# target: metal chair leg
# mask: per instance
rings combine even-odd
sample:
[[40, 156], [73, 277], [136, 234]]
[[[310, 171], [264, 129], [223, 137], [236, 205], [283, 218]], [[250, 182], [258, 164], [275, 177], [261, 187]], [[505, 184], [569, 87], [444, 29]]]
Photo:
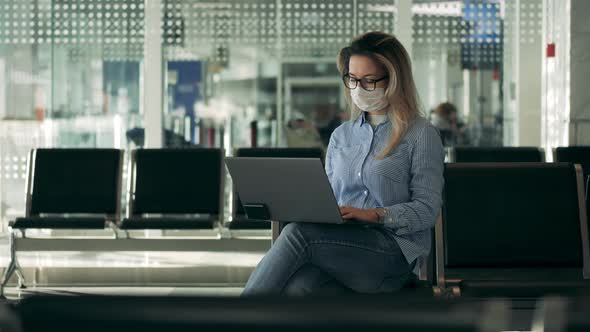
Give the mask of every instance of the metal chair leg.
[[19, 289], [26, 289], [27, 287], [25, 281], [24, 273], [17, 259], [15, 257], [15, 272], [17, 276], [17, 284]]
[[117, 225], [113, 222], [108, 222], [109, 226], [109, 228], [113, 231], [114, 239], [119, 239], [119, 235], [117, 231]]
[[[589, 197], [588, 194], [589, 196], [590, 190], [590, 175], [587, 176], [586, 185], [585, 198], [588, 202]], [[587, 212], [588, 214], [588, 211]]]
[[[26, 288], [25, 283], [24, 274], [22, 269], [18, 261], [16, 243], [16, 234], [13, 232], [11, 232], [10, 243], [11, 257], [11, 261], [14, 262], [14, 273], [16, 273], [18, 280], [18, 287], [22, 289]], [[25, 231], [21, 230], [23, 237], [25, 236]]]
[[[4, 297], [4, 290], [10, 279], [17, 269], [16, 252], [15, 238], [15, 234], [11, 229], [9, 239], [10, 259], [9, 263], [4, 272], [1, 280], [0, 281], [0, 297]], [[20, 273], [22, 272], [17, 272]]]
[[0, 283], [0, 297], [4, 298], [4, 290], [7, 284], [11, 277], [14, 273], [16, 268], [14, 261], [10, 261], [9, 265], [6, 268], [3, 274], [2, 279]]
[[[14, 263], [15, 269], [14, 273], [15, 272], [18, 278], [18, 287], [22, 289], [22, 288], [26, 288], [25, 283], [24, 274], [22, 269], [18, 261], [16, 243], [16, 236], [13, 231], [12, 233], [11, 231], [11, 236], [10, 240], [11, 240], [10, 246], [11, 254], [11, 259]], [[24, 230], [21, 230], [23, 236], [25, 236], [25, 234]]]

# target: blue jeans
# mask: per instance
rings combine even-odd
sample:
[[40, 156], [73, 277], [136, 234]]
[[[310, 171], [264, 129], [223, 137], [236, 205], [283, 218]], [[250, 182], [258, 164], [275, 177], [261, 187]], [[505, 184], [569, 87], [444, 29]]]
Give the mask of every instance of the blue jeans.
[[304, 295], [328, 289], [328, 293], [339, 293], [347, 291], [365, 293], [379, 293], [399, 290], [412, 276], [413, 264], [408, 264], [396, 241], [391, 237], [381, 225], [342, 225], [299, 223], [289, 223], [283, 230], [269, 251], [264, 257], [251, 275], [242, 294], [242, 296], [279, 294], [292, 295]]

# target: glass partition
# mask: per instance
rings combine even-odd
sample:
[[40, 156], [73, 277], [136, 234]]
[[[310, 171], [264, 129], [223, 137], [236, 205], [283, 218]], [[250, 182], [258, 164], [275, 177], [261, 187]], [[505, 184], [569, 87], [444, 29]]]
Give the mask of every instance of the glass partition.
[[[567, 6], [552, 0], [472, 0], [450, 1], [420, 0], [238, 0], [216, 1], [194, 0], [163, 0], [160, 8], [163, 64], [162, 94], [164, 101], [161, 113], [165, 147], [212, 146], [224, 148], [229, 155], [235, 148], [253, 146], [326, 146], [331, 132], [349, 116], [335, 63], [338, 50], [360, 33], [376, 30], [397, 34], [411, 53], [415, 78], [425, 114], [442, 130], [452, 130], [447, 145], [535, 145], [555, 146], [567, 138], [567, 115], [558, 110], [570, 107], [559, 93], [568, 84], [566, 50], [558, 47], [555, 58], [543, 59], [544, 44], [549, 38], [560, 43], [569, 37], [559, 23], [568, 15]], [[26, 154], [31, 147], [113, 147], [127, 149], [145, 146], [144, 77], [146, 70], [144, 48], [146, 2], [142, 0], [0, 0], [0, 215], [4, 231], [8, 220], [23, 213]], [[439, 106], [447, 101], [456, 109], [451, 117], [444, 116]], [[550, 14], [543, 22], [543, 11]]]
[[128, 128], [141, 127], [143, 122], [141, 96], [141, 69], [143, 57], [143, 29], [144, 3], [139, 0], [98, 0], [78, 1], [56, 0], [0, 0], [0, 199], [0, 215], [4, 231], [9, 220], [24, 213], [24, 192], [26, 160], [29, 149], [36, 147], [82, 147], [86, 148], [103, 147], [128, 148], [133, 137]]

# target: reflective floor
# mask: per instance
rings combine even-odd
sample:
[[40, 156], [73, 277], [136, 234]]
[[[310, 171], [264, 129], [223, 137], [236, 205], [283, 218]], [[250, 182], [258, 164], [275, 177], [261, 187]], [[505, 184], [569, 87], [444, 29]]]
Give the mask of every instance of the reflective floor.
[[29, 289], [20, 290], [13, 287], [6, 290], [6, 295], [8, 299], [15, 300], [34, 294], [42, 294], [77, 295], [83, 294], [88, 295], [103, 295], [160, 296], [227, 296], [232, 297], [239, 296], [242, 291], [243, 287], [100, 287], [97, 286], [93, 287], [37, 287]]
[[[262, 257], [270, 243], [269, 239], [262, 242], [246, 242], [250, 247], [248, 251], [241, 251], [244, 242], [232, 239], [204, 241], [197, 239], [174, 240], [166, 243], [172, 246], [182, 244], [182, 248], [177, 251], [174, 247], [164, 251], [131, 251], [127, 250], [107, 251], [109, 246], [114, 246], [121, 243], [127, 245], [126, 240], [74, 240], [79, 244], [83, 244], [92, 249], [83, 248], [79, 251], [66, 251], [59, 249], [61, 241], [43, 240], [43, 248], [55, 246], [56, 250], [46, 251], [31, 251], [36, 244], [35, 240], [25, 239], [22, 243], [28, 242], [26, 251], [17, 251], [18, 260], [24, 271], [27, 286], [38, 288], [49, 287], [75, 287], [101, 287], [101, 292], [110, 289], [117, 291], [118, 287], [149, 287], [150, 291], [163, 292], [176, 292], [177, 286], [183, 292], [192, 292], [191, 287], [200, 292], [219, 292], [211, 287], [217, 287], [223, 292], [242, 287], [253, 269]], [[9, 262], [8, 238], [1, 238], [0, 243], [0, 265], [3, 269]], [[64, 242], [67, 248], [75, 247], [76, 243]], [[106, 247], [104, 251], [94, 250], [98, 246]], [[10, 284], [14, 285], [16, 278], [13, 277]]]

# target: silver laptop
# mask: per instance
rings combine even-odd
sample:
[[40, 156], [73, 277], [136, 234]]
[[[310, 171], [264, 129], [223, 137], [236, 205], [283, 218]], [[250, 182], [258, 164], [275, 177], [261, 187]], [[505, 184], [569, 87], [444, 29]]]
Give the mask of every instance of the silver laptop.
[[272, 158], [226, 157], [225, 161], [248, 218], [286, 222], [304, 222], [342, 224], [349, 221], [342, 218], [331, 186], [320, 159], [302, 158]]

